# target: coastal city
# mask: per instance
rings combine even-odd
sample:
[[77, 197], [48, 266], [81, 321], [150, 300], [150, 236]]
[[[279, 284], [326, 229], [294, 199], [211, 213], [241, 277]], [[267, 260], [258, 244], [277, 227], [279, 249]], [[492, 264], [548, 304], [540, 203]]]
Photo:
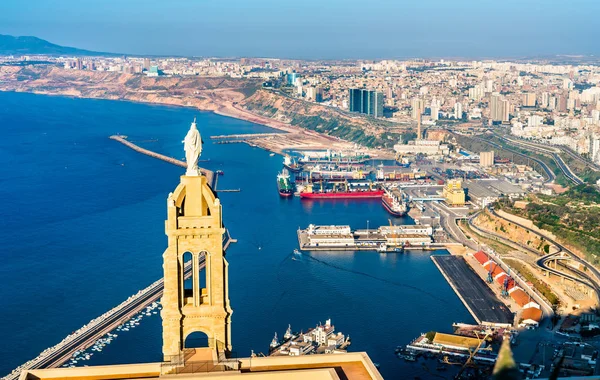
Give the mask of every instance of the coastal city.
[[[7, 200], [1, 238], [7, 254], [0, 269], [5, 306], [0, 331], [8, 344], [0, 346], [0, 373], [5, 380], [174, 378], [339, 379], [545, 379], [600, 378], [600, 61], [595, 54], [565, 54], [545, 51], [529, 55], [471, 54], [371, 54], [365, 45], [353, 55], [332, 53], [344, 43], [321, 46], [328, 54], [226, 54], [206, 44], [199, 54], [138, 53], [164, 41], [161, 35], [145, 36], [128, 55], [96, 44], [97, 51], [59, 45], [36, 37], [0, 36], [0, 126], [7, 137], [0, 145], [4, 165], [0, 190]], [[140, 15], [171, 11], [150, 2]], [[283, 44], [294, 51], [303, 51], [300, 37]], [[165, 46], [181, 49], [181, 41], [172, 37]], [[278, 26], [280, 22], [264, 12], [264, 19]], [[281, 30], [281, 37], [297, 35], [297, 31]], [[292, 16], [304, 13], [282, 5]], [[211, 12], [202, 4], [193, 9]], [[382, 47], [373, 41], [373, 53]]]

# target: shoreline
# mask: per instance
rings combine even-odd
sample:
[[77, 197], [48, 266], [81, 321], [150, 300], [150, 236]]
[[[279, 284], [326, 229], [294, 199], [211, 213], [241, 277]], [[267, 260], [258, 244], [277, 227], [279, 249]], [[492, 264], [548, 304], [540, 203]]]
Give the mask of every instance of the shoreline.
[[[226, 99], [222, 96], [206, 96], [202, 98], [194, 98], [197, 104], [185, 104], [186, 98], [179, 101], [165, 101], [156, 100], [138, 96], [111, 97], [84, 96], [80, 93], [64, 92], [30, 91], [24, 91], [17, 89], [0, 88], [1, 92], [23, 93], [47, 96], [56, 96], [77, 99], [87, 99], [113, 101], [120, 101], [159, 106], [192, 108], [200, 112], [211, 112], [217, 115], [241, 120], [282, 132], [282, 137], [276, 141], [254, 140], [251, 145], [267, 151], [283, 155], [283, 150], [309, 150], [332, 149], [345, 150], [354, 149], [354, 143], [342, 139], [288, 124], [278, 120], [255, 114], [247, 110], [236, 107], [236, 103], [246, 98], [243, 94], [234, 90], [225, 90], [224, 92], [230, 91], [228, 95], [238, 99]], [[388, 153], [379, 150], [363, 147], [366, 153], [374, 158], [385, 159], [393, 159]], [[165, 100], [178, 100], [178, 98], [168, 98]]]

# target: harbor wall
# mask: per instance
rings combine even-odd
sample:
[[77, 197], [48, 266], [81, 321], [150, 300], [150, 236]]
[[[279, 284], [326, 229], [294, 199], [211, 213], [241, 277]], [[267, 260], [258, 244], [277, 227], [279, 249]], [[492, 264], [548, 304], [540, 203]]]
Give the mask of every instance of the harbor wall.
[[[126, 136], [118, 135], [113, 135], [108, 138], [117, 141], [130, 148], [140, 153], [184, 168], [188, 168], [186, 162], [158, 153], [152, 151], [141, 147], [131, 142], [126, 140]], [[207, 176], [207, 181], [213, 188], [215, 176], [213, 172], [209, 170], [203, 168], [199, 168], [203, 175]]]

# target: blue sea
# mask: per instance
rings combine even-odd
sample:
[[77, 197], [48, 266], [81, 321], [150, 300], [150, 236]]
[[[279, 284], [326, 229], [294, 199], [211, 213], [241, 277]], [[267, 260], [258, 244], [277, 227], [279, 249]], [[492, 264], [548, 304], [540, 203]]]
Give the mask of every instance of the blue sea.
[[[195, 116], [205, 142], [201, 165], [225, 173], [219, 180], [219, 189], [241, 188], [241, 193], [220, 193], [225, 225], [239, 242], [228, 249], [233, 350], [239, 357], [248, 356], [252, 351], [266, 353], [275, 331], [281, 336], [290, 323], [293, 330], [305, 330], [330, 318], [338, 331], [351, 335], [350, 351], [367, 351], [386, 379], [433, 376], [429, 369], [395, 358], [395, 346], [406, 344], [421, 333], [433, 330], [450, 332], [452, 322], [473, 323], [472, 318], [429, 258], [430, 251], [401, 254], [313, 252], [294, 259], [292, 251], [297, 247], [296, 230], [309, 224], [348, 224], [357, 229], [387, 224], [389, 216], [378, 201], [303, 201], [278, 197], [275, 176], [281, 168], [282, 157], [242, 144], [211, 144], [210, 135], [267, 132], [270, 128], [189, 108], [158, 106], [125, 102], [55, 97], [18, 93], [0, 93], [0, 199], [2, 203], [0, 223], [0, 375], [8, 372], [162, 276], [162, 254], [167, 244], [164, 228], [167, 194], [175, 188], [184, 169], [143, 155], [107, 138], [114, 133], [124, 134], [139, 145], [176, 158], [184, 157], [181, 141]], [[159, 314], [144, 318], [136, 329], [119, 334], [112, 344], [83, 364], [92, 365], [161, 360], [161, 327]], [[395, 223], [413, 223], [408, 217]]]

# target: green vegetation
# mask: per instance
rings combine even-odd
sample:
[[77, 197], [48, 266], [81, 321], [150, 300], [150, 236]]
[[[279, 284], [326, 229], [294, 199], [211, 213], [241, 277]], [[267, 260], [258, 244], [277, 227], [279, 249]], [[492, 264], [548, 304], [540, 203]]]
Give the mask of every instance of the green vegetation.
[[490, 247], [496, 252], [501, 255], [506, 255], [515, 249], [499, 241], [490, 239], [482, 236], [472, 229], [466, 221], [461, 221], [460, 226], [464, 232], [470, 234], [465, 236], [471, 239], [470, 235], [475, 236], [475, 240], [480, 243], [482, 243]]
[[429, 342], [433, 342], [434, 338], [435, 338], [436, 332], [434, 331], [431, 331], [427, 332], [425, 336], [429, 341]]
[[550, 196], [540, 195], [530, 197], [530, 203], [523, 209], [518, 209], [506, 204], [501, 206], [506, 211], [532, 220], [537, 227], [550, 231], [566, 243], [580, 250], [585, 254], [587, 258], [595, 264], [600, 263], [600, 193], [594, 186], [582, 184], [571, 188], [566, 192], [557, 196]]
[[517, 272], [524, 278], [529, 282], [532, 283], [534, 288], [548, 300], [551, 305], [558, 305], [560, 302], [556, 295], [546, 283], [538, 279], [524, 264], [517, 260], [506, 258], [504, 260], [511, 268]]
[[[341, 111], [325, 108], [315, 116], [313, 107], [318, 107], [313, 104], [295, 99], [291, 99], [281, 94], [275, 94], [278, 100], [283, 98], [285, 102], [276, 106], [273, 98], [257, 96], [251, 98], [244, 102], [244, 106], [249, 110], [271, 118], [283, 116], [289, 120], [291, 125], [297, 126], [349, 141], [371, 148], [377, 147], [390, 148], [398, 142], [400, 138], [406, 139], [416, 135], [412, 130], [404, 133], [385, 131], [397, 125], [388, 121], [367, 117], [355, 120], [360, 116], [354, 115], [350, 117]], [[377, 134], [368, 134], [364, 132], [368, 127], [378, 131]]]

